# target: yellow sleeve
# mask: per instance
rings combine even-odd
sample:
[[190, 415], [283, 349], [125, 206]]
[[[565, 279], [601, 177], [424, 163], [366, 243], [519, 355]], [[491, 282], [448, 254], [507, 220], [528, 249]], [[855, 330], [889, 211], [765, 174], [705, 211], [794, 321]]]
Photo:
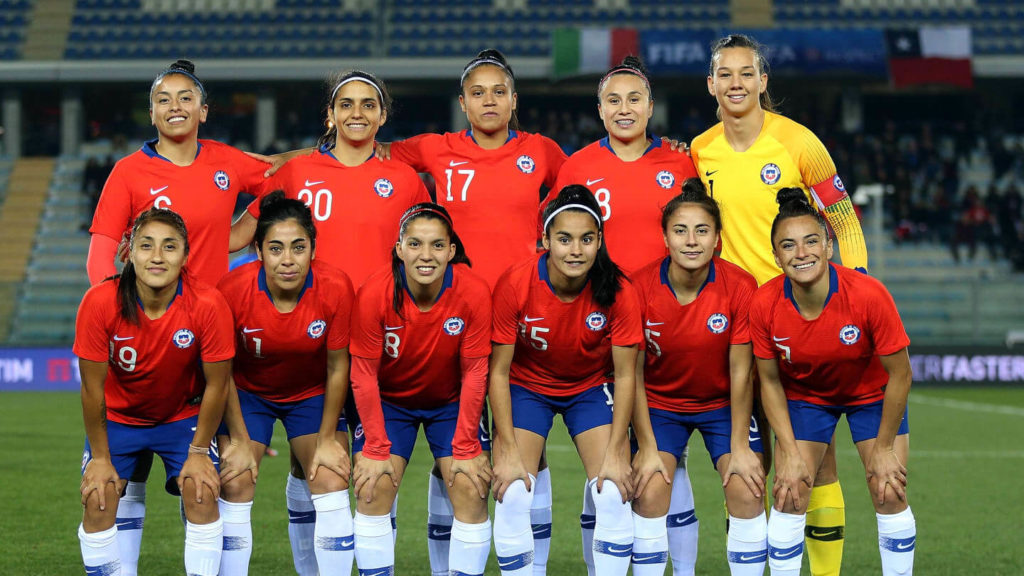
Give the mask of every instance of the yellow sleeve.
[[825, 216], [836, 235], [839, 246], [841, 260], [843, 265], [866, 273], [868, 268], [868, 256], [863, 231], [851, 200], [848, 196], [844, 196], [841, 200], [829, 206], [823, 207]]

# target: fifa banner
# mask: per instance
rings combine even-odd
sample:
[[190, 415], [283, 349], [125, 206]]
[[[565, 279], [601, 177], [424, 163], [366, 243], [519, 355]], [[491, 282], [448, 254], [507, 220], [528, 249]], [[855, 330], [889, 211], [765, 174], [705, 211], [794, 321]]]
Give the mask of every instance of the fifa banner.
[[652, 74], [708, 75], [711, 43], [729, 33], [743, 33], [752, 36], [764, 47], [771, 74], [790, 75], [850, 74], [884, 78], [888, 75], [886, 40], [883, 31], [879, 29], [814, 30], [802, 29], [749, 29], [689, 30], [649, 30], [640, 32], [638, 44], [646, 65]]
[[[914, 384], [981, 385], [995, 384], [1024, 385], [1024, 347], [1018, 346], [1012, 350], [997, 347], [987, 348], [961, 347], [916, 347], [912, 345], [910, 357]], [[70, 348], [0, 348], [0, 391], [77, 391], [80, 387], [80, 377], [77, 358], [72, 353]]]

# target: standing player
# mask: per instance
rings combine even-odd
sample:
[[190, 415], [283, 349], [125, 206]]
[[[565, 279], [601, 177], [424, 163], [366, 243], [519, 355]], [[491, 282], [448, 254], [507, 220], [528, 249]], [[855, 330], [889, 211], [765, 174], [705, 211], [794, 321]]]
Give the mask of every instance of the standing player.
[[[806, 191], [824, 214], [839, 240], [842, 263], [848, 267], [867, 271], [867, 253], [861, 226], [833, 162], [820, 140], [804, 126], [774, 112], [768, 91], [766, 62], [757, 43], [744, 35], [729, 35], [713, 44], [707, 88], [716, 99], [721, 122], [693, 140], [691, 152], [707, 188], [720, 205], [727, 222], [722, 234], [722, 258], [738, 265], [754, 275], [761, 285], [781, 272], [765, 247], [771, 246], [769, 230], [776, 211], [775, 192], [784, 187], [798, 187]], [[845, 520], [844, 502], [837, 476], [833, 443], [823, 462], [808, 510], [808, 552], [812, 573], [816, 576], [838, 575], [841, 566]]]
[[[219, 292], [182, 272], [189, 254], [188, 236], [182, 218], [170, 210], [152, 208], [137, 217], [129, 239], [129, 259], [121, 275], [94, 286], [84, 295], [77, 318], [74, 352], [80, 359], [83, 413], [87, 438], [81, 486], [84, 516], [78, 533], [87, 574], [124, 574], [115, 525], [119, 497], [141, 454], [157, 453], [165, 463], [167, 492], [181, 496], [186, 519], [185, 570], [188, 574], [215, 576], [219, 571], [222, 542], [222, 525], [217, 506], [220, 483], [211, 443], [230, 391], [232, 347], [230, 311]], [[232, 419], [232, 438], [245, 441], [244, 426]]]
[[750, 327], [760, 379], [763, 408], [777, 437], [776, 475], [773, 488], [774, 506], [768, 525], [769, 563], [773, 576], [796, 576], [800, 573], [809, 492], [840, 417], [845, 414], [864, 467], [876, 514], [883, 576], [912, 573], [917, 526], [906, 499], [909, 434], [906, 405], [912, 377], [907, 348], [909, 341], [892, 298], [878, 280], [830, 263], [832, 244], [824, 218], [808, 202], [801, 188], [786, 188], [778, 192], [779, 212], [770, 229], [774, 258], [784, 273], [760, 287], [750, 306]]
[[[476, 255], [474, 270], [493, 288], [500, 275], [510, 266], [536, 254], [539, 207], [544, 188], [551, 188], [566, 157], [558, 145], [548, 137], [519, 131], [515, 112], [517, 105], [514, 72], [501, 52], [491, 49], [482, 51], [465, 66], [461, 76], [459, 101], [470, 125], [469, 129], [460, 133], [424, 134], [383, 146], [385, 155], [408, 163], [418, 171], [430, 173], [438, 186], [437, 199], [460, 223], [460, 234], [469, 255]], [[428, 507], [428, 542], [433, 576], [448, 575], [447, 536], [451, 532], [452, 512], [439, 471], [435, 469], [430, 477]], [[550, 543], [552, 512], [550, 471], [544, 462], [538, 475], [531, 517], [535, 539], [534, 574], [545, 574]], [[502, 242], [494, 242], [495, 230], [502, 230]]]
[[359, 291], [352, 328], [352, 387], [363, 428], [356, 431], [353, 450], [356, 454], [353, 481], [358, 502], [355, 520], [355, 553], [360, 574], [393, 574], [395, 551], [390, 512], [421, 424], [451, 497], [455, 517], [450, 538], [450, 574], [483, 575], [490, 546], [490, 527], [486, 500], [491, 474], [487, 456], [477, 434], [485, 397], [491, 326], [490, 292], [487, 284], [468, 269], [469, 261], [445, 209], [434, 203], [415, 204], [402, 216], [391, 267], [372, 275]]
[[[255, 233], [258, 261], [244, 265], [225, 276], [218, 286], [232, 310], [237, 341], [234, 376], [239, 402], [229, 404], [228, 410], [244, 420], [252, 442], [247, 446], [258, 463], [270, 443], [275, 420], [282, 420], [293, 452], [307, 473], [315, 511], [314, 550], [321, 575], [347, 575], [351, 572], [353, 535], [348, 493], [349, 461], [342, 408], [347, 394], [349, 365], [348, 346], [351, 307], [355, 296], [347, 275], [315, 259], [317, 232], [309, 209], [299, 200], [286, 199], [281, 191], [264, 197]], [[251, 477], [242, 475], [224, 485], [220, 506], [225, 528], [225, 543], [220, 575], [247, 574], [252, 545], [250, 514], [256, 485]]]
[[[158, 133], [157, 139], [146, 142], [140, 150], [119, 161], [106, 181], [93, 218], [87, 267], [90, 283], [95, 285], [114, 274], [119, 242], [128, 236], [137, 215], [150, 207], [174, 209], [187, 224], [191, 236], [192, 256], [189, 260], [189, 273], [213, 287], [228, 270], [230, 223], [239, 192], [254, 192], [268, 166], [230, 146], [198, 137], [199, 126], [207, 121], [207, 94], [190, 61], [180, 59], [158, 75], [150, 87], [150, 118]], [[122, 573], [127, 576], [136, 574], [145, 510], [145, 483], [150, 466], [141, 459], [138, 469], [130, 478], [118, 508], [118, 539], [122, 548]]]
[[[682, 194], [671, 200], [663, 210], [662, 230], [670, 255], [656, 260], [633, 275], [643, 312], [647, 350], [639, 364], [636, 401], [632, 423], [638, 446], [632, 465], [638, 492], [633, 502], [634, 522], [633, 572], [637, 576], [664, 574], [667, 551], [666, 515], [670, 504], [669, 469], [674, 471], [693, 431], [698, 429], [722, 478], [729, 515], [728, 558], [731, 574], [744, 576], [763, 575], [767, 553], [765, 512], [763, 505], [764, 477], [761, 442], [752, 419], [753, 391], [750, 375], [752, 356], [747, 324], [749, 303], [757, 285], [750, 273], [713, 255], [721, 233], [721, 213], [698, 178], [685, 181]], [[679, 558], [672, 563], [691, 564], [696, 561]]]
[[494, 297], [494, 345], [489, 392], [496, 433], [494, 460], [495, 525], [494, 537], [499, 566], [505, 576], [526, 576], [532, 573], [533, 541], [529, 514], [538, 462], [556, 412], [562, 414], [586, 470], [588, 489], [595, 504], [594, 559], [597, 575], [627, 573], [633, 541], [632, 519], [628, 502], [632, 492], [626, 437], [633, 399], [637, 345], [642, 341], [639, 306], [634, 289], [604, 249], [600, 205], [584, 186], [568, 186], [545, 208], [543, 244], [547, 252], [510, 268], [499, 280]]
[[[585, 184], [598, 199], [605, 228], [604, 238], [609, 252], [628, 274], [636, 271], [653, 259], [666, 254], [665, 244], [656, 227], [661, 217], [661, 211], [684, 180], [697, 175], [690, 157], [673, 150], [669, 142], [647, 133], [648, 123], [653, 114], [653, 96], [645, 68], [638, 58], [630, 56], [607, 72], [598, 84], [598, 112], [609, 135], [575, 153], [566, 163], [559, 174], [556, 190], [568, 184]], [[672, 510], [666, 521], [674, 571], [677, 576], [692, 574], [697, 552], [698, 525], [694, 511], [692, 489], [685, 473], [685, 455], [680, 461], [680, 471], [673, 480]], [[584, 552], [590, 575], [594, 572], [590, 555], [594, 509], [585, 492], [581, 524]]]

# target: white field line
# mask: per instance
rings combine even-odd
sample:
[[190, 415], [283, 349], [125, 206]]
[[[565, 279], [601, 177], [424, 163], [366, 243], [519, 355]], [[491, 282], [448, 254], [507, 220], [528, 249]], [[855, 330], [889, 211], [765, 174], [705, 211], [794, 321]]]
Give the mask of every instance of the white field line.
[[1007, 406], [992, 404], [958, 400], [924, 395], [917, 393], [912, 393], [909, 397], [910, 402], [916, 404], [921, 404], [974, 412], [999, 414], [1024, 417], [1024, 408], [1013, 406]]

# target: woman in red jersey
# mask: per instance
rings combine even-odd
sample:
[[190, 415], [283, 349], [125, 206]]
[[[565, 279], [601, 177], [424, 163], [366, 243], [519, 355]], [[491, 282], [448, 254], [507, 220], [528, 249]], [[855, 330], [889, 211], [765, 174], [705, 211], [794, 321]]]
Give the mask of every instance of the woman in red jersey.
[[637, 345], [642, 341], [639, 306], [634, 289], [611, 259], [603, 245], [603, 228], [597, 199], [583, 186], [568, 186], [548, 205], [544, 213], [543, 244], [547, 252], [510, 268], [499, 281], [495, 291], [494, 349], [489, 390], [496, 434], [494, 460], [496, 509], [494, 538], [499, 567], [506, 576], [532, 574], [533, 542], [529, 516], [532, 478], [555, 414], [561, 413], [582, 459], [596, 507], [594, 558], [597, 574], [625, 574], [628, 569], [633, 535], [629, 500], [632, 490], [628, 459], [626, 434], [633, 400]]
[[[142, 455], [158, 454], [165, 463], [167, 492], [181, 496], [186, 520], [185, 572], [210, 576], [218, 574], [222, 544], [222, 525], [217, 508], [220, 480], [211, 443], [230, 391], [232, 344], [230, 310], [219, 292], [183, 273], [190, 250], [187, 232], [181, 216], [167, 209], [152, 208], [136, 218], [129, 240], [129, 259], [122, 274], [92, 287], [83, 298], [77, 318], [74, 352], [80, 359], [83, 412], [87, 438], [82, 471], [81, 492], [85, 515], [78, 531], [86, 573], [121, 574], [122, 555], [117, 541], [118, 497]], [[229, 418], [232, 439], [246, 442], [244, 423]], [[240, 470], [248, 469], [252, 461], [241, 454]], [[235, 473], [225, 468], [225, 479]]]
[[[348, 493], [349, 461], [342, 408], [348, 391], [350, 313], [355, 294], [345, 273], [315, 259], [318, 235], [310, 211], [300, 200], [286, 199], [280, 190], [263, 198], [255, 238], [259, 260], [232, 270], [218, 285], [232, 309], [237, 345], [234, 373], [239, 403], [229, 402], [229, 412], [243, 418], [251, 441], [248, 447], [258, 463], [271, 439], [276, 419], [283, 422], [292, 452], [308, 473], [314, 511], [314, 552], [321, 575], [350, 574], [353, 540]], [[225, 543], [220, 575], [246, 574], [253, 546], [250, 515], [255, 489], [254, 479], [246, 474], [224, 484], [221, 512], [225, 527]], [[222, 445], [230, 439], [220, 437]]]
[[[683, 192], [669, 202], [663, 210], [662, 229], [669, 256], [655, 260], [632, 276], [643, 308], [647, 346], [638, 376], [637, 395], [632, 424], [638, 447], [632, 464], [638, 491], [633, 503], [634, 525], [633, 571], [636, 576], [663, 574], [668, 554], [666, 523], [671, 493], [670, 478], [694, 430], [699, 430], [723, 482], [729, 516], [728, 559], [732, 575], [763, 575], [766, 556], [766, 522], [762, 500], [764, 481], [761, 440], [752, 417], [753, 389], [750, 377], [752, 358], [748, 321], [749, 302], [757, 286], [752, 275], [714, 255], [722, 227], [721, 211], [697, 177], [683, 183]], [[694, 565], [697, 559], [677, 558], [672, 563]]]
[[773, 486], [774, 508], [768, 523], [768, 562], [773, 575], [798, 575], [802, 559], [808, 495], [839, 418], [845, 414], [864, 467], [877, 518], [882, 574], [911, 574], [917, 529], [906, 496], [909, 431], [907, 419], [907, 398], [912, 378], [907, 348], [909, 341], [891, 296], [880, 282], [856, 271], [830, 263], [832, 244], [824, 218], [807, 200], [802, 188], [784, 188], [778, 192], [779, 211], [771, 230], [773, 255], [784, 273], [760, 287], [751, 304], [750, 327], [761, 385], [761, 399], [766, 415], [776, 435], [776, 475]]
[[360, 574], [391, 574], [394, 570], [394, 545], [390, 511], [421, 425], [451, 497], [455, 517], [450, 536], [451, 574], [483, 574], [490, 547], [490, 526], [486, 500], [491, 476], [486, 441], [481, 443], [478, 429], [485, 397], [491, 326], [490, 292], [486, 283], [468, 269], [469, 260], [446, 210], [437, 204], [423, 203], [412, 206], [401, 218], [391, 267], [372, 275], [359, 291], [352, 327], [352, 389], [362, 423], [355, 433], [353, 482], [358, 503], [355, 518], [356, 559]]

